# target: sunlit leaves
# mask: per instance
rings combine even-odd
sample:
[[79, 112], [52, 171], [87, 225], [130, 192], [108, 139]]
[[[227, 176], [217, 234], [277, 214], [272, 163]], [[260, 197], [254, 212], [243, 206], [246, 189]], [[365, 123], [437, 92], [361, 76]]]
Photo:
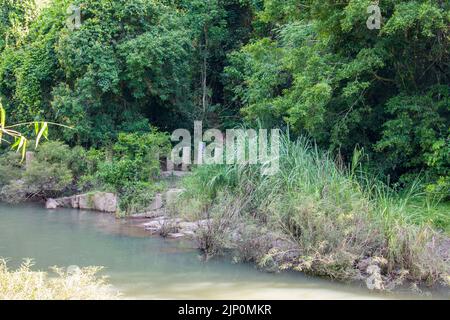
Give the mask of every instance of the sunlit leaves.
[[[395, 33], [408, 31], [414, 33], [419, 31], [422, 36], [429, 37], [435, 36], [437, 32], [444, 30], [450, 21], [448, 19], [445, 15], [445, 9], [436, 2], [432, 1], [409, 1], [407, 2], [400, 3], [395, 6], [393, 15], [387, 22], [385, 27], [383, 28], [382, 32], [386, 34], [395, 34]], [[448, 13], [449, 8], [447, 8]]]
[[35, 143], [36, 149], [42, 137], [43, 137], [46, 139], [48, 139], [48, 123], [46, 122], [41, 122], [43, 123], [36, 122], [35, 125], [36, 141]]
[[1, 145], [3, 135], [3, 131], [5, 127], [6, 123], [6, 112], [5, 110], [1, 104], [1, 101], [0, 104], [0, 143]]
[[48, 138], [48, 122], [34, 122], [12, 125], [8, 126], [6, 122], [6, 111], [0, 102], [0, 146], [3, 142], [10, 144], [10, 148], [20, 153], [22, 157], [22, 161], [24, 160], [27, 148], [29, 143], [29, 139], [19, 131], [14, 128], [24, 126], [34, 126], [36, 137], [35, 148], [37, 148], [42, 137], [46, 139]]

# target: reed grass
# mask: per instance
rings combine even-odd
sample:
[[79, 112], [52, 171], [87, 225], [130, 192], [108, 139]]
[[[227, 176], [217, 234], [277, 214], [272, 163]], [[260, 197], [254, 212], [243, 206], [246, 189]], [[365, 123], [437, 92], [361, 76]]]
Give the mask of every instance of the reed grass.
[[[362, 152], [356, 150], [350, 165], [345, 166], [327, 153], [321, 152], [313, 143], [302, 137], [293, 142], [287, 134], [282, 136], [280, 151], [280, 170], [275, 175], [264, 176], [259, 173], [262, 165], [214, 165], [197, 167], [192, 176], [185, 178], [184, 185], [186, 190], [181, 211], [188, 215], [222, 211], [226, 218], [227, 202], [241, 203], [238, 214], [244, 221], [256, 223], [266, 230], [279, 232], [292, 239], [298, 251], [297, 258], [281, 259], [280, 268], [291, 268], [340, 279], [352, 279], [361, 277], [361, 269], [357, 266], [364, 260], [378, 261], [383, 275], [391, 279], [400, 277], [431, 284], [448, 280], [449, 270], [448, 238], [449, 214], [439, 210], [439, 201], [423, 201], [423, 195], [416, 184], [399, 192], [364, 172], [361, 165]], [[264, 262], [271, 253], [266, 253], [259, 259]], [[195, 204], [191, 209], [189, 203]]]

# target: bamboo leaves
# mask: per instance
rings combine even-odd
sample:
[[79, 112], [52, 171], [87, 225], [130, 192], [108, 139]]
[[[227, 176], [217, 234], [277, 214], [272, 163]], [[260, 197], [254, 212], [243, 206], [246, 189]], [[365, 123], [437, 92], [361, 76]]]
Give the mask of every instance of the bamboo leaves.
[[43, 122], [41, 123], [37, 122], [35, 123], [35, 127], [36, 139], [35, 148], [37, 148], [40, 140], [42, 137], [42, 136], [46, 139], [48, 139], [48, 124], [47, 122]]
[[[16, 152], [20, 152], [22, 156], [22, 162], [25, 158], [26, 152], [29, 142], [29, 139], [24, 135], [20, 132], [12, 128], [23, 125], [24, 126], [34, 125], [35, 132], [36, 138], [35, 148], [37, 148], [42, 137], [48, 139], [48, 122], [34, 122], [18, 124], [10, 126], [7, 126], [6, 121], [6, 111], [0, 102], [0, 146], [3, 142], [11, 144], [11, 149], [16, 150]], [[8, 137], [12, 138], [15, 142], [10, 142], [2, 137]]]
[[6, 121], [6, 112], [2, 105], [1, 106], [1, 101], [0, 104], [0, 144], [2, 143], [3, 135], [3, 128], [5, 127]]

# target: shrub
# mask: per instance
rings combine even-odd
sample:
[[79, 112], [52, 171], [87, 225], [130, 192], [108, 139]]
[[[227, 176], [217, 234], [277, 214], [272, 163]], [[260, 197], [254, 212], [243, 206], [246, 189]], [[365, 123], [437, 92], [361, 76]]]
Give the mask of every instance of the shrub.
[[51, 141], [41, 145], [36, 151], [34, 158], [25, 172], [24, 171], [23, 179], [30, 189], [35, 195], [40, 195], [43, 197], [55, 196], [66, 190], [72, 185], [73, 175], [69, 167], [69, 160], [71, 151], [69, 147], [61, 142], [55, 141]]
[[40, 145], [35, 152], [33, 159], [26, 168], [20, 161], [20, 155], [12, 152], [8, 152], [0, 156], [0, 196], [4, 201], [13, 202], [19, 202], [31, 198], [44, 198], [95, 190], [100, 190], [116, 192], [122, 198], [120, 206], [124, 213], [132, 213], [145, 208], [150, 204], [156, 191], [161, 189], [161, 185], [156, 185], [154, 182], [160, 171], [159, 154], [168, 153], [170, 149], [169, 137], [153, 128], [149, 133], [119, 134], [118, 140], [113, 146], [111, 150], [98, 150], [94, 149], [86, 150], [80, 146], [72, 148], [58, 141], [47, 142]]
[[130, 214], [147, 208], [151, 203], [156, 192], [161, 189], [161, 185], [154, 183], [160, 171], [160, 163], [159, 159], [160, 155], [169, 153], [170, 149], [170, 141], [167, 134], [158, 132], [155, 128], [149, 133], [140, 134], [138, 133], [120, 133], [117, 141], [112, 148], [113, 153], [111, 160], [98, 164], [98, 171], [93, 178], [88, 177], [89, 181], [96, 180], [98, 184], [107, 189], [118, 193], [120, 198], [120, 208], [123, 214]]
[[107, 162], [100, 164], [99, 169], [97, 176], [104, 186], [113, 189], [117, 191], [121, 191], [130, 181], [150, 181], [150, 176], [145, 174], [148, 172], [148, 168], [144, 168], [144, 162], [140, 160], [121, 159], [119, 160], [114, 160], [111, 162]]
[[16, 270], [9, 270], [5, 260], [0, 260], [0, 300], [91, 300], [114, 299], [118, 298], [119, 294], [108, 285], [105, 277], [98, 277], [97, 274], [103, 268], [97, 267], [90, 267], [79, 269], [75, 269], [69, 272], [57, 267], [52, 268], [54, 275], [51, 275], [46, 272], [30, 270], [33, 265], [32, 260], [27, 260]]
[[152, 128], [151, 132], [142, 134], [136, 133], [119, 133], [118, 139], [113, 148], [116, 157], [130, 159], [144, 159], [152, 161], [152, 163], [159, 160], [158, 155], [165, 153], [167, 154], [170, 150], [170, 142], [169, 137], [166, 133], [158, 132], [157, 129]]
[[17, 154], [11, 152], [3, 155], [0, 161], [6, 165], [0, 172], [3, 186], [0, 193], [2, 200], [9, 202], [18, 202], [30, 198], [44, 198], [61, 194], [72, 186], [73, 175], [68, 165], [71, 150], [68, 146], [60, 142], [44, 142], [35, 152], [34, 157], [26, 169], [20, 161]]
[[99, 180], [98, 173], [101, 165], [105, 163], [106, 155], [104, 150], [91, 149], [87, 150], [79, 146], [75, 146], [72, 150], [69, 161], [69, 166], [73, 174], [74, 179], [73, 183], [75, 184], [78, 191], [81, 192], [104, 188]]
[[72, 172], [69, 168], [69, 162], [71, 150], [68, 146], [60, 142], [48, 142], [43, 144], [36, 150], [34, 159], [31, 162], [28, 168], [23, 172], [23, 179], [29, 190], [31, 192], [36, 196], [48, 197], [57, 195], [70, 187], [73, 180], [73, 176]]
[[10, 181], [18, 179], [21, 177], [21, 172], [23, 169], [23, 165], [20, 161], [21, 157], [19, 153], [13, 152], [8, 152], [0, 155], [0, 188], [8, 184]]
[[124, 186], [121, 192], [120, 197], [119, 206], [122, 213], [126, 215], [137, 213], [142, 211], [148, 209], [153, 201], [156, 194], [164, 189], [164, 185], [160, 183], [140, 182], [130, 182]]
[[91, 148], [92, 149], [87, 150], [80, 146], [75, 146], [69, 154], [68, 165], [72, 172], [74, 176], [75, 181], [79, 180], [85, 175], [92, 175], [96, 173], [98, 169], [100, 164], [104, 162], [105, 158], [105, 151]]
[[102, 183], [120, 192], [127, 185], [132, 182], [149, 182], [159, 174], [160, 166], [159, 157], [161, 154], [169, 152], [169, 137], [164, 133], [157, 132], [155, 129], [151, 133], [139, 134], [120, 133], [117, 141], [113, 147], [113, 155], [111, 161], [100, 164], [97, 176]]

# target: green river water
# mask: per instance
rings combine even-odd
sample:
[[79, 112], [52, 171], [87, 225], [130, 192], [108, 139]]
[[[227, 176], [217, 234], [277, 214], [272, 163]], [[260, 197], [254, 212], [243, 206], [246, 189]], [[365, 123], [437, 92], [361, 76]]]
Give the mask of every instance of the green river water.
[[103, 266], [111, 284], [120, 290], [126, 299], [359, 299], [379, 299], [412, 297], [403, 295], [376, 295], [361, 287], [334, 283], [328, 280], [309, 277], [299, 273], [270, 274], [258, 271], [251, 264], [233, 264], [227, 259], [212, 259], [207, 262], [203, 262], [198, 251], [188, 242], [165, 240], [159, 237], [150, 237], [146, 231], [136, 226], [136, 222], [116, 219], [110, 215], [74, 210], [61, 210], [49, 211], [34, 205], [30, 206], [9, 206], [0, 204], [0, 257], [8, 258], [11, 269], [20, 264], [23, 258], [33, 258], [36, 264], [35, 269], [45, 270], [54, 265], [65, 267], [72, 265], [85, 266]]

